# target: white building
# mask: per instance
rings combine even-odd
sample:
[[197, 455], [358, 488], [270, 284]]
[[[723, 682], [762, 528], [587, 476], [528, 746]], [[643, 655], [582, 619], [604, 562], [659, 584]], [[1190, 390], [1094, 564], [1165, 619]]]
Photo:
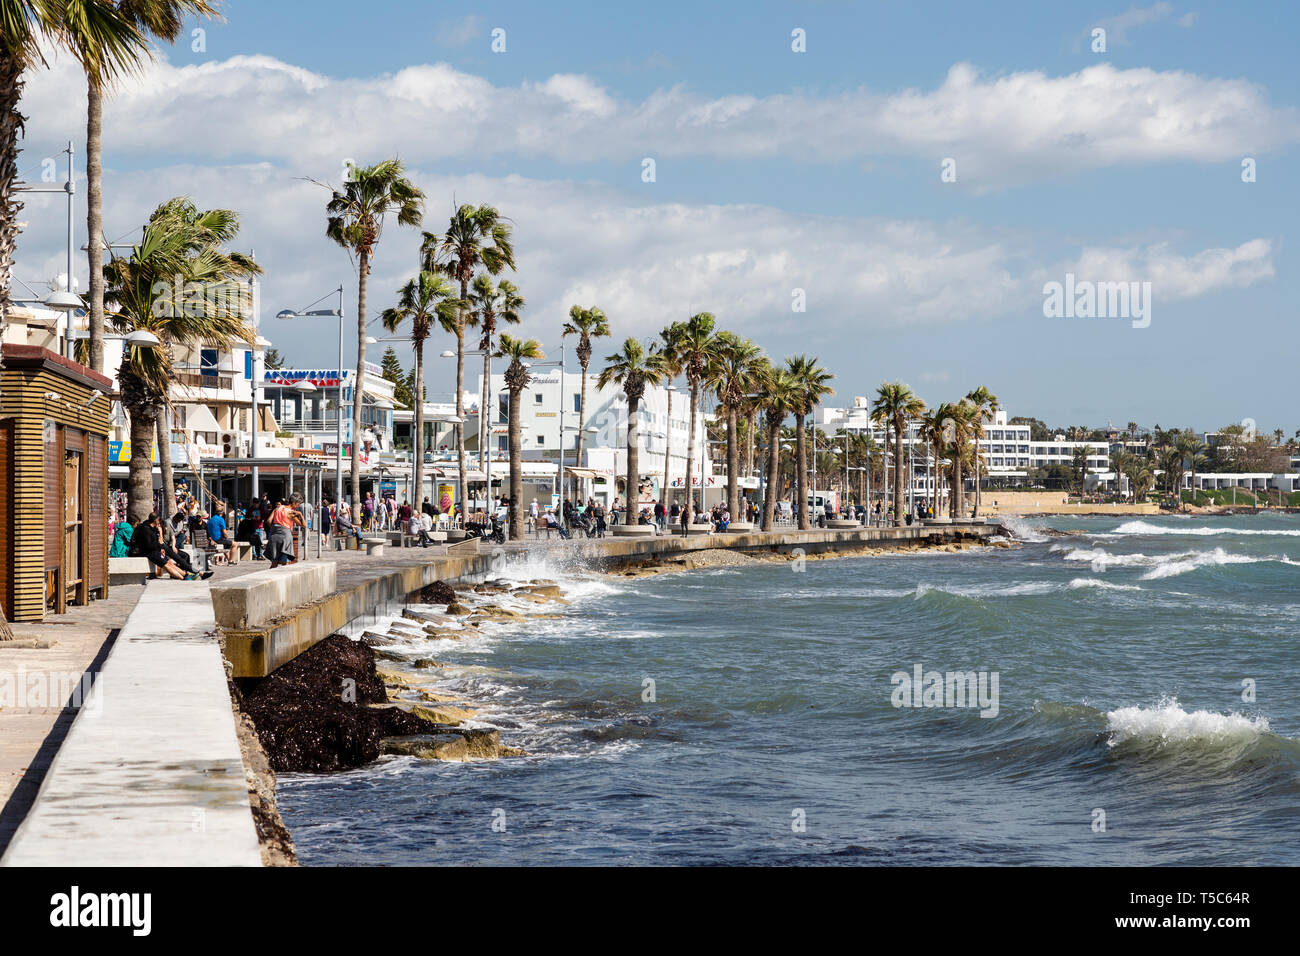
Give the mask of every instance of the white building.
[[[521, 396], [520, 416], [524, 459], [560, 462], [583, 482], [582, 496], [596, 498], [608, 505], [623, 493], [626, 471], [627, 410], [626, 397], [618, 387], [596, 388], [597, 373], [589, 372], [581, 462], [576, 459], [582, 375], [555, 368], [537, 368]], [[689, 393], [681, 386], [647, 386], [638, 409], [639, 468], [642, 480], [640, 500], [647, 503], [658, 500], [667, 465], [669, 490], [681, 495], [686, 487], [686, 459], [689, 436]], [[501, 460], [506, 460], [509, 395], [505, 387], [504, 374], [493, 371], [490, 393], [498, 399], [491, 412], [492, 446]], [[726, 476], [715, 474], [712, 459], [697, 450], [705, 446], [703, 409], [696, 416], [696, 454], [690, 484], [693, 489], [725, 487]], [[477, 415], [467, 420], [467, 439], [477, 434]], [[481, 394], [482, 375], [477, 383]]]
[[[1087, 448], [1088, 471], [1095, 475], [1109, 471], [1109, 445], [1101, 441], [1067, 441], [1063, 435], [1056, 435], [1051, 441], [1032, 441], [1030, 425], [1009, 423], [1007, 411], [995, 412], [993, 421], [985, 424], [984, 436], [979, 440], [980, 452], [985, 465], [987, 480], [1028, 482], [1030, 470], [1044, 468], [1054, 465], [1072, 467], [1078, 449]], [[832, 437], [841, 433], [868, 434], [878, 447], [893, 447], [892, 428], [870, 421], [869, 398], [855, 397], [853, 406], [848, 408], [820, 407], [814, 413], [815, 426]], [[904, 437], [904, 448], [912, 452], [912, 460], [916, 472], [913, 479], [916, 493], [925, 495], [930, 481], [924, 473], [932, 464], [927, 447], [918, 434], [918, 423], [911, 422]]]

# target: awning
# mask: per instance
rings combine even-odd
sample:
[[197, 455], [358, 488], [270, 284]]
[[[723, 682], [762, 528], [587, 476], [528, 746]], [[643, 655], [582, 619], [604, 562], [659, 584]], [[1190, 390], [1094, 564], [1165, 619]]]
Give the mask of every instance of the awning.
[[187, 404], [182, 406], [184, 410], [184, 423], [183, 428], [191, 433], [196, 432], [213, 433], [223, 431], [206, 405], [198, 404]]
[[583, 479], [596, 480], [602, 480], [610, 477], [604, 472], [593, 469], [574, 467], [567, 467], [564, 469], [566, 476]]

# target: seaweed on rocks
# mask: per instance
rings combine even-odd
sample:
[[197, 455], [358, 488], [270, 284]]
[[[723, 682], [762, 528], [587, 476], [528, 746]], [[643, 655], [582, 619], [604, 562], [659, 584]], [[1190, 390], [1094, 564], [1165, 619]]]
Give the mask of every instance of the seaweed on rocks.
[[270, 674], [244, 695], [244, 708], [253, 721], [264, 749], [275, 772], [328, 772], [358, 767], [379, 758], [382, 738], [421, 733], [428, 729], [425, 720], [396, 708], [374, 708], [367, 705], [388, 701], [383, 679], [376, 674], [373, 648], [335, 633]]
[[437, 581], [422, 588], [420, 598], [422, 604], [449, 604], [457, 601], [455, 589], [449, 584], [443, 581]]

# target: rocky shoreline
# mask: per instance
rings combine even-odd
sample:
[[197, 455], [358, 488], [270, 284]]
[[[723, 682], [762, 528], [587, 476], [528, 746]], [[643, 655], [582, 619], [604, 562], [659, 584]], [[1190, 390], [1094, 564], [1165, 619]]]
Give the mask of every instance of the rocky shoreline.
[[902, 541], [885, 546], [871, 545], [845, 546], [831, 551], [800, 553], [794, 550], [781, 552], [765, 551], [742, 551], [720, 548], [657, 556], [640, 561], [626, 562], [606, 571], [611, 577], [636, 578], [710, 568], [815, 561], [862, 557], [895, 556], [924, 552], [959, 553], [981, 548], [1012, 548], [1017, 546], [1012, 537], [1004, 531], [987, 542], [912, 540]]
[[[251, 720], [270, 773], [328, 773], [364, 766], [387, 754], [442, 760], [496, 759], [527, 755], [523, 750], [501, 743], [498, 729], [466, 725], [477, 716], [465, 700], [438, 689], [437, 678], [444, 662], [402, 651], [416, 641], [458, 639], [487, 623], [502, 623], [540, 616], [543, 605], [568, 603], [556, 582], [539, 578], [521, 586], [498, 579], [471, 585], [436, 582], [422, 590], [417, 607], [409, 607], [383, 630], [366, 630], [358, 640], [334, 633], [264, 679], [247, 683], [237, 703]], [[514, 611], [493, 602], [495, 594], [539, 606], [538, 614]]]

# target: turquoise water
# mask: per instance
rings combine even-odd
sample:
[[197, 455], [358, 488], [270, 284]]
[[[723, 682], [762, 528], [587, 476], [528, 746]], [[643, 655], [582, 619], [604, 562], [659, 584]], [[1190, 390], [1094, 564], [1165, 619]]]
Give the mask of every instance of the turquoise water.
[[[410, 651], [453, 664], [439, 682], [471, 699], [481, 718], [531, 757], [460, 765], [393, 757], [340, 776], [282, 776], [279, 802], [305, 864], [1300, 864], [1300, 657], [1297, 653], [1300, 516], [1252, 515], [1217, 518], [1049, 519], [1087, 534], [1052, 538], [1035, 531], [1050, 521], [1023, 522], [1021, 548], [714, 569], [631, 580], [586, 575], [579, 564], [507, 567], [506, 577], [556, 577], [574, 596], [559, 618], [498, 627], [474, 640], [426, 642]], [[895, 707], [902, 691], [892, 676], [927, 671], [983, 671], [987, 693], [997, 675], [997, 708]]]

